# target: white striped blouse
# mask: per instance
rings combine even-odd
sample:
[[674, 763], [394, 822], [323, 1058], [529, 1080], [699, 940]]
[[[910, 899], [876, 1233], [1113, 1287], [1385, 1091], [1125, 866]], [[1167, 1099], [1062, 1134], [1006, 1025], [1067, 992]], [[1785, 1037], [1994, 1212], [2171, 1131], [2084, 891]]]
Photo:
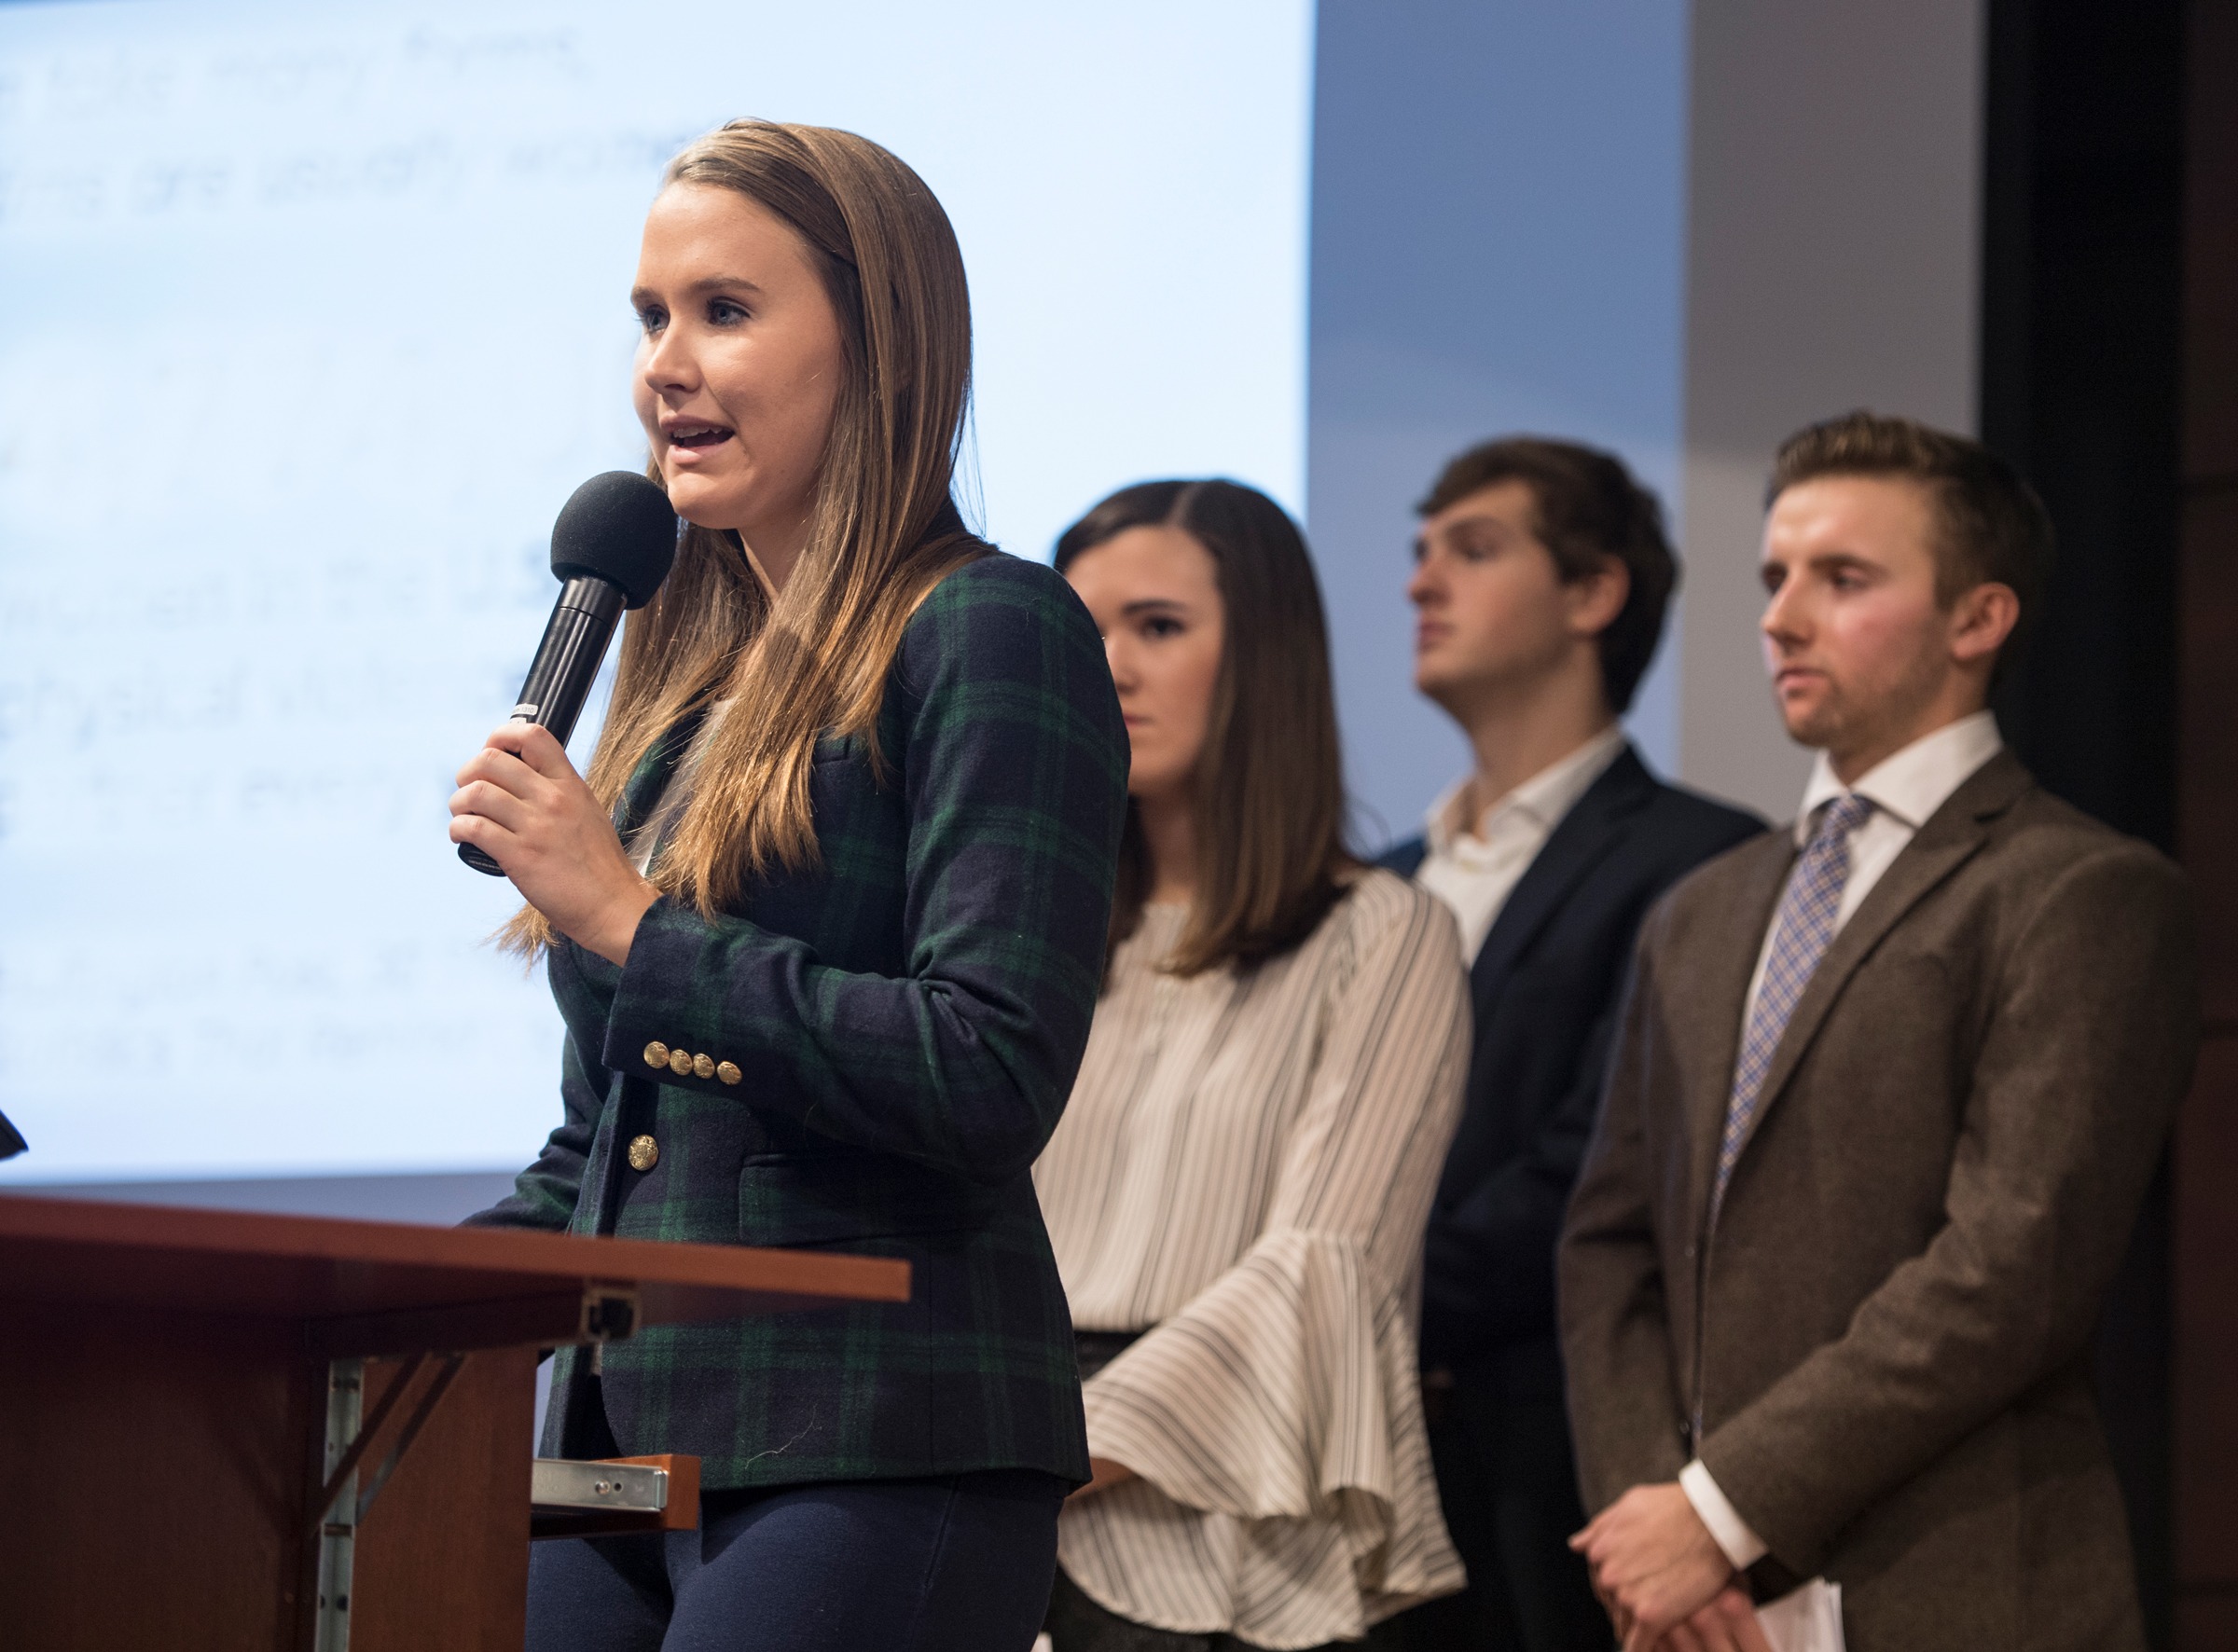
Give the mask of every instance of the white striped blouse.
[[1084, 1385], [1090, 1450], [1140, 1477], [1069, 1503], [1059, 1524], [1061, 1565], [1089, 1597], [1132, 1622], [1285, 1650], [1357, 1637], [1381, 1618], [1461, 1586], [1464, 1574], [1443, 1524], [1420, 1409], [1416, 1348], [1423, 1230], [1460, 1104], [1471, 1030], [1466, 986], [1451, 913], [1408, 881], [1367, 872], [1304, 944], [1250, 971], [1214, 971], [1185, 981], [1155, 968], [1179, 937], [1186, 908], [1154, 905], [1114, 958], [1074, 1092], [1034, 1176], [1077, 1328], [1146, 1333]]

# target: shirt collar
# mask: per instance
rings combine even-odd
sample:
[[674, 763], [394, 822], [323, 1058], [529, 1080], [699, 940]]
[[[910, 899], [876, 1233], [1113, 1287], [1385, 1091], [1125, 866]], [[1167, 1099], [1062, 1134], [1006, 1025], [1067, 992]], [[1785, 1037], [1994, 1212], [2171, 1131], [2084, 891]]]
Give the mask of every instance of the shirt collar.
[[1966, 780], [2003, 748], [1993, 712], [1982, 710], [1960, 719], [1917, 739], [1872, 768], [1851, 787], [1844, 787], [1835, 776], [1825, 750], [1817, 753], [1793, 829], [1799, 846], [1808, 841], [1813, 818], [1820, 806], [1850, 791], [1913, 831], [1917, 831]]
[[[1615, 723], [1519, 785], [1482, 813], [1476, 822], [1478, 837], [1488, 836], [1493, 820], [1511, 811], [1521, 814], [1550, 830], [1568, 812], [1625, 749], [1626, 738], [1621, 724]], [[1426, 843], [1430, 853], [1445, 853], [1463, 831], [1458, 810], [1472, 777], [1465, 776], [1449, 786], [1432, 805], [1426, 818]]]

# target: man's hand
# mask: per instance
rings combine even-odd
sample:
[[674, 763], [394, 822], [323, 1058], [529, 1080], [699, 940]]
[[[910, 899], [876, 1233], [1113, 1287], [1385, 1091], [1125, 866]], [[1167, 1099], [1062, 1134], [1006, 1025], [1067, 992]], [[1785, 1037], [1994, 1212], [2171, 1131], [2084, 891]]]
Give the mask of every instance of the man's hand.
[[1773, 1652], [1747, 1591], [1729, 1586], [1685, 1621], [1672, 1629], [1663, 1644], [1667, 1652]]
[[1719, 1597], [1734, 1577], [1734, 1570], [1677, 1482], [1632, 1488], [1568, 1541], [1587, 1561], [1596, 1585], [1623, 1639], [1624, 1652], [1647, 1652]]

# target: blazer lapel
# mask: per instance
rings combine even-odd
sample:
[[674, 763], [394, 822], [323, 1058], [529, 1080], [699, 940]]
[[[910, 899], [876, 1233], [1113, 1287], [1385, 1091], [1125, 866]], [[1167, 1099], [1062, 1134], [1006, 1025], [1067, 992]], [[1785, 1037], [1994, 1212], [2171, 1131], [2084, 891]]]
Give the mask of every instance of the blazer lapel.
[[2034, 782], [2010, 751], [2002, 751], [1959, 787], [1897, 857], [1830, 946], [1796, 1006], [1775, 1053], [1739, 1151], [1744, 1154], [1849, 980], [1883, 940], [1916, 904], [1980, 850], [1987, 836], [1986, 823], [2004, 812]]
[[1427, 839], [1417, 835], [1390, 847], [1375, 863], [1410, 881], [1419, 870], [1427, 856]]
[[1625, 821], [1652, 800], [1657, 784], [1628, 744], [1557, 824], [1513, 889], [1481, 946], [1471, 971], [1472, 1007], [1481, 1025], [1520, 957], [1565, 902], [1573, 888], [1615, 845]]
[[625, 844], [656, 806], [667, 784], [707, 714], [705, 707], [689, 711], [650, 746], [627, 780], [614, 813], [614, 824]]
[[1747, 1009], [1748, 993], [1765, 935], [1797, 855], [1791, 830], [1782, 828], [1768, 833], [1741, 851], [1748, 858], [1736, 869], [1738, 886], [1716, 919], [1723, 928], [1690, 950], [1689, 979], [1659, 989], [1677, 1002], [1686, 1025], [1710, 1030], [1693, 1042], [1696, 1056], [1685, 1094], [1695, 1102], [1687, 1123], [1692, 1148], [1689, 1160], [1690, 1231], [1701, 1232], [1706, 1222]]
[[[1479, 1040], [1520, 959], [1581, 882], [1621, 842], [1624, 825], [1654, 797], [1656, 783], [1628, 746], [1558, 822], [1514, 887], [1481, 946], [1471, 971], [1473, 1018]], [[1499, 1135], [1500, 1097], [1480, 1094], [1472, 1073], [1465, 1110], [1448, 1151], [1438, 1197], [1442, 1208], [1467, 1195], [1469, 1169], [1479, 1162], [1480, 1142]]]

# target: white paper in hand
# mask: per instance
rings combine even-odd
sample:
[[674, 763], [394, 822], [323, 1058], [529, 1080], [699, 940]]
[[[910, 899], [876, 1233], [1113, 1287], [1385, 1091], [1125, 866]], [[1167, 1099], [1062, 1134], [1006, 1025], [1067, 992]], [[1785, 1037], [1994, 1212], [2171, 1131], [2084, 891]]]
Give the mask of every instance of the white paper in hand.
[[1787, 1595], [1758, 1608], [1759, 1622], [1774, 1652], [1845, 1652], [1841, 1613], [1841, 1587], [1817, 1577]]

